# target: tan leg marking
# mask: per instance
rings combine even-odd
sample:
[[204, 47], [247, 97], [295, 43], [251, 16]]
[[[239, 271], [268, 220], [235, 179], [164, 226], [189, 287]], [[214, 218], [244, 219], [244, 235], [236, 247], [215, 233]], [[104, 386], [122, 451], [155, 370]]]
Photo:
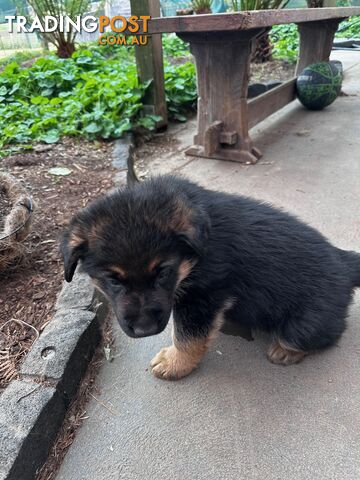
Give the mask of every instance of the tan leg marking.
[[150, 364], [152, 372], [158, 378], [169, 380], [176, 380], [184, 377], [190, 374], [197, 366], [205, 354], [211, 342], [216, 336], [224, 321], [224, 312], [233, 306], [233, 301], [229, 299], [225, 303], [223, 307], [218, 313], [214, 319], [211, 330], [208, 336], [201, 338], [188, 339], [187, 341], [178, 341], [173, 333], [173, 345], [162, 349], [154, 358]]
[[176, 380], [186, 376], [194, 370], [206, 352], [207, 348], [208, 338], [202, 339], [195, 339], [186, 343], [179, 344], [177, 341], [172, 346], [164, 348], [154, 357], [150, 364], [153, 373], [156, 377], [169, 380]]
[[267, 355], [268, 360], [272, 363], [282, 365], [289, 365], [298, 363], [304, 359], [308, 352], [300, 351], [284, 345], [277, 341], [271, 345], [268, 350]]

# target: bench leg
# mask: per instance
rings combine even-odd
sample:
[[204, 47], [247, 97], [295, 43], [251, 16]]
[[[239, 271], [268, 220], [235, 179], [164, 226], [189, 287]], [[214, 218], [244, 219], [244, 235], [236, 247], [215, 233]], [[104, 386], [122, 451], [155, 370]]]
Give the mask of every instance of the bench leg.
[[299, 75], [304, 68], [310, 64], [329, 60], [330, 55], [333, 43], [334, 36], [337, 30], [339, 22], [343, 19], [334, 19], [336, 20], [321, 21], [298, 24], [298, 28], [300, 36], [300, 54], [296, 69], [296, 75]]
[[183, 33], [178, 35], [184, 40], [190, 42], [190, 48], [196, 60], [198, 96], [198, 114], [197, 133], [194, 139], [194, 145], [185, 152], [190, 155], [247, 163], [256, 163], [262, 154], [253, 145], [248, 132], [248, 115], [247, 96], [252, 40], [263, 31], [258, 29], [257, 31], [237, 32], [236, 34], [218, 33], [205, 34]]

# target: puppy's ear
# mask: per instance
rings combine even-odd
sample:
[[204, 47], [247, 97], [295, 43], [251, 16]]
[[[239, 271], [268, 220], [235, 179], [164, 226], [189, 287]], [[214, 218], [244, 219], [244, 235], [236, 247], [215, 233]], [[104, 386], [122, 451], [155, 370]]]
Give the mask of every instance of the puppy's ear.
[[198, 206], [194, 207], [190, 207], [183, 203], [179, 203], [174, 210], [171, 222], [172, 227], [180, 240], [198, 256], [202, 256], [205, 251], [210, 228], [210, 219], [207, 213], [203, 208]]
[[63, 234], [60, 245], [60, 250], [63, 258], [65, 275], [65, 279], [67, 282], [71, 282], [79, 259], [83, 257], [86, 251], [87, 247], [87, 239], [81, 234], [80, 230], [77, 225], [71, 225], [67, 231]]

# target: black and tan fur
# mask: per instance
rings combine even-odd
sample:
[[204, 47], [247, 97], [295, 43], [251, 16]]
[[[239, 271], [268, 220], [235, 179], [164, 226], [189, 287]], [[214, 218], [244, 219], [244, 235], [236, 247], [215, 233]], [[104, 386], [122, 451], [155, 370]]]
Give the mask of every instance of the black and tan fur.
[[131, 337], [142, 337], [156, 334], [165, 329], [172, 311], [174, 316], [173, 345], [162, 350], [151, 362], [152, 372], [160, 378], [177, 379], [187, 375], [197, 366], [226, 318], [252, 328], [260, 328], [271, 333], [273, 341], [268, 351], [268, 359], [274, 363], [286, 365], [299, 362], [309, 353], [333, 345], [345, 329], [345, 321], [354, 288], [360, 285], [360, 256], [334, 247], [318, 232], [290, 215], [251, 199], [208, 190], [186, 180], [170, 176], [164, 176], [109, 194], [75, 215], [63, 237], [62, 246], [66, 280], [70, 282], [77, 264], [81, 259], [82, 268], [109, 299], [122, 329]]

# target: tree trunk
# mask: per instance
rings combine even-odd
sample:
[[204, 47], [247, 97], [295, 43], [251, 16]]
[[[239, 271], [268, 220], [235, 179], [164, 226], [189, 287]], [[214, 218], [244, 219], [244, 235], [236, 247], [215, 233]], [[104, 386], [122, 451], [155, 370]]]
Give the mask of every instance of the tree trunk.
[[308, 9], [309, 8], [320, 8], [324, 6], [324, 0], [307, 0]]
[[252, 55], [252, 61], [256, 63], [264, 63], [268, 61], [272, 60], [272, 47], [269, 35], [269, 32], [266, 32], [257, 39], [256, 44], [255, 50]]
[[57, 56], [60, 58], [70, 58], [71, 56], [75, 51], [75, 46], [73, 42], [69, 43], [65, 41], [60, 43], [59, 44], [57, 47]]

